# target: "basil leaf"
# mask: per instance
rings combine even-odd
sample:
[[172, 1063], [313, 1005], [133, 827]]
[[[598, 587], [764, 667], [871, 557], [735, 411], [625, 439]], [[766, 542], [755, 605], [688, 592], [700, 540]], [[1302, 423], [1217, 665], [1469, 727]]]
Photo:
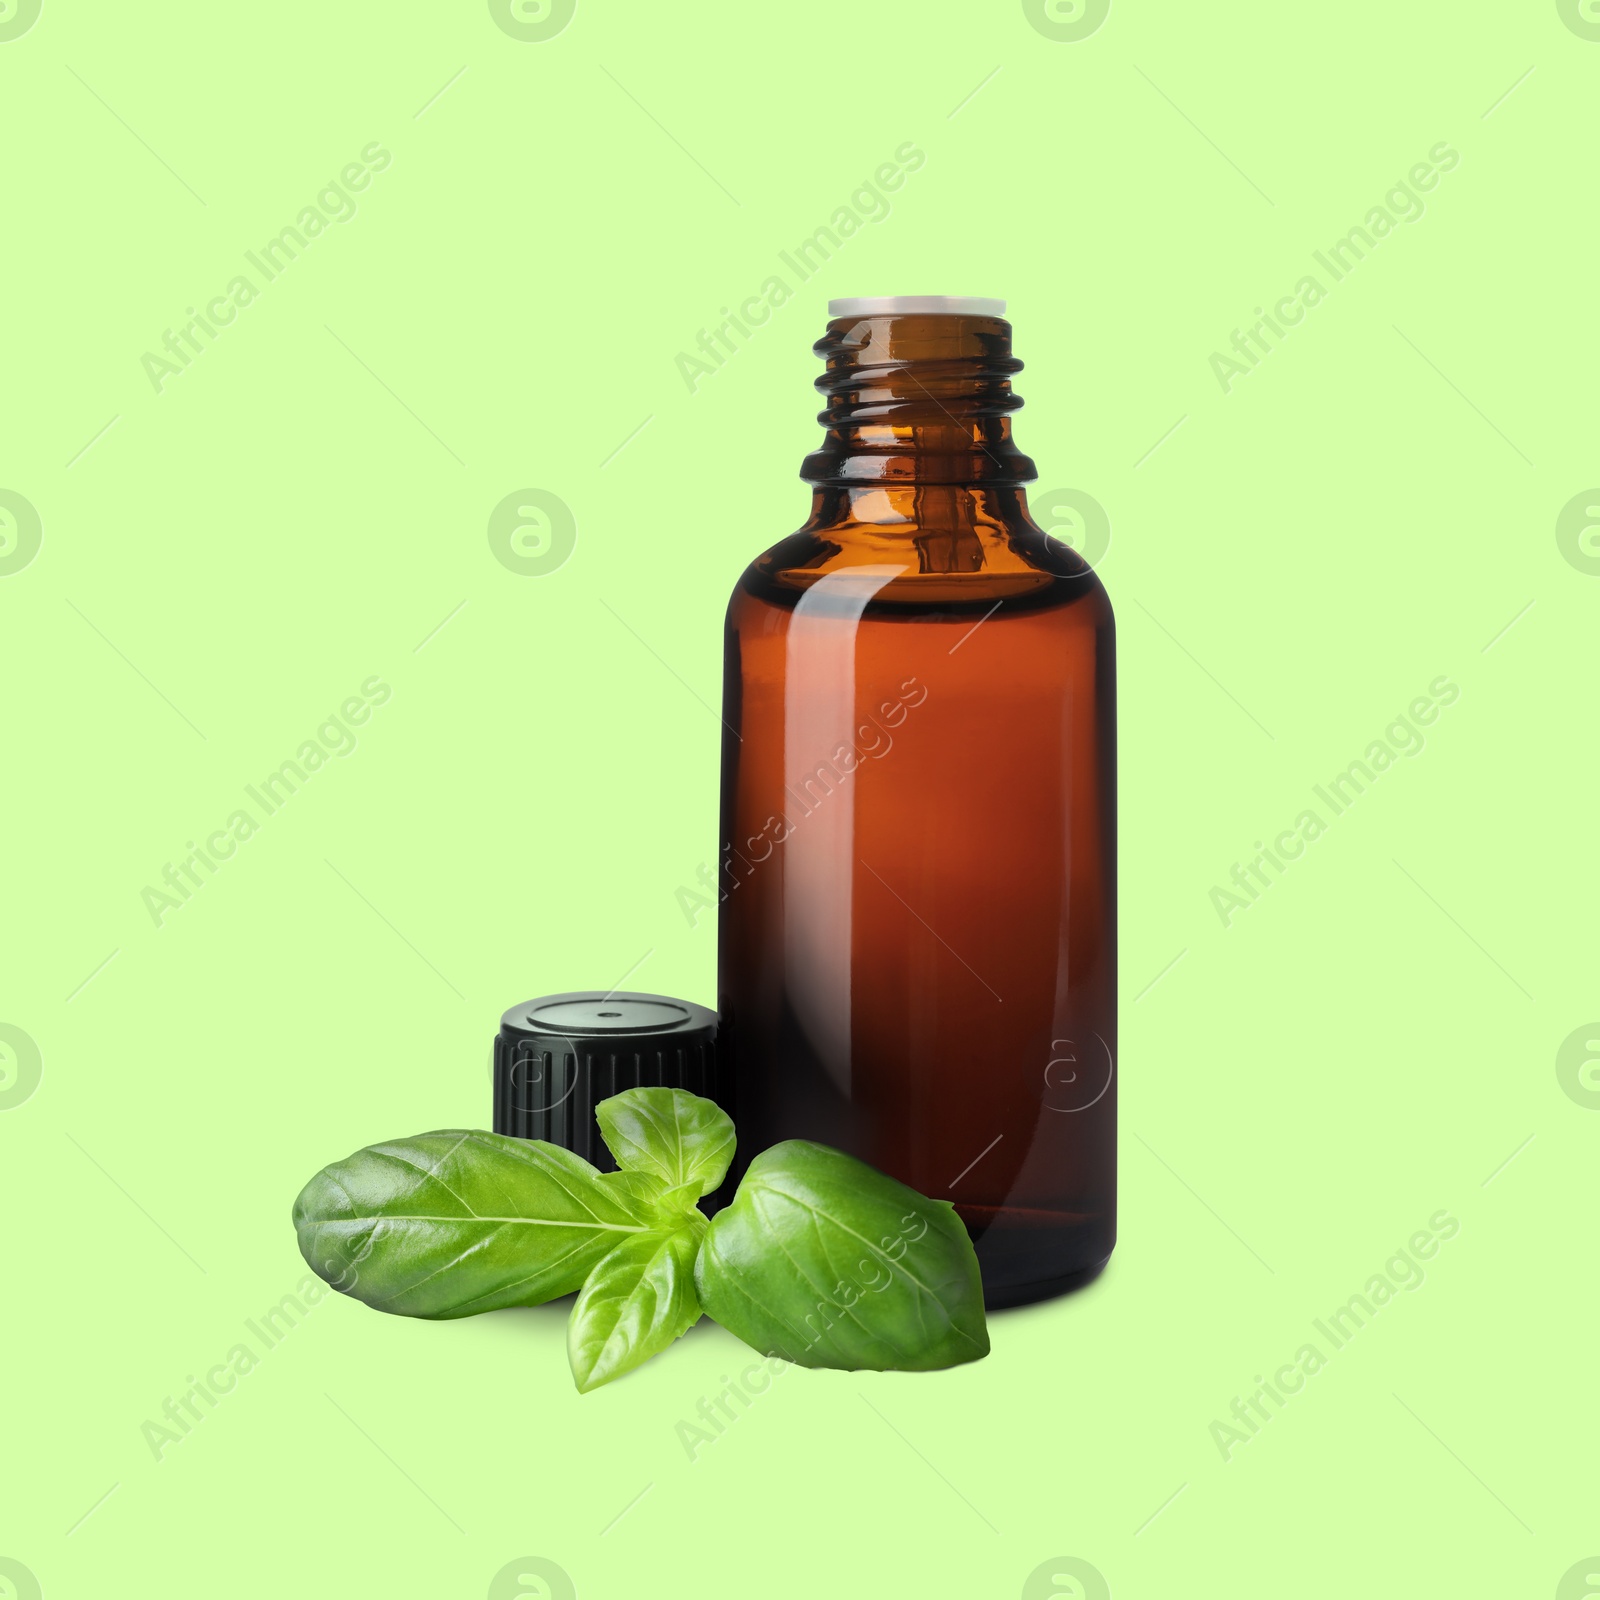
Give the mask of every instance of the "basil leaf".
[[599, 1174], [599, 1183], [623, 1197], [623, 1203], [645, 1215], [653, 1216], [659, 1210], [662, 1198], [668, 1188], [660, 1177], [652, 1173], [625, 1169]]
[[697, 1179], [676, 1187], [664, 1189], [658, 1200], [659, 1207], [665, 1213], [691, 1213], [699, 1216], [698, 1202], [702, 1193]]
[[701, 1215], [698, 1210], [699, 1189], [693, 1182], [669, 1189], [663, 1179], [654, 1173], [625, 1169], [600, 1174], [600, 1183], [619, 1192], [633, 1209], [653, 1226], [669, 1227], [678, 1226], [689, 1213]]
[[636, 1235], [617, 1244], [592, 1270], [573, 1307], [568, 1334], [569, 1361], [579, 1392], [586, 1392], [628, 1372], [671, 1344], [702, 1316], [695, 1289], [694, 1264], [705, 1220], [701, 1218], [679, 1226]]
[[600, 1102], [595, 1111], [606, 1144], [622, 1168], [655, 1173], [670, 1189], [693, 1183], [696, 1196], [708, 1193], [722, 1181], [734, 1153], [735, 1135], [732, 1121], [714, 1102], [678, 1089], [640, 1088], [629, 1090]]
[[647, 1232], [655, 1212], [624, 1190], [604, 1185], [592, 1164], [554, 1145], [476, 1131], [444, 1130], [367, 1147], [319, 1172], [303, 1189], [292, 1211], [301, 1252], [312, 1268], [334, 1287], [382, 1311], [427, 1318], [455, 1318], [507, 1306], [536, 1304], [578, 1290], [593, 1266], [620, 1242]]
[[948, 1202], [931, 1200], [839, 1150], [795, 1139], [774, 1146], [753, 1161], [732, 1203], [712, 1219], [695, 1267], [698, 1292], [704, 1311], [756, 1350], [809, 1367], [887, 1370], [931, 1370], [978, 1359], [989, 1352], [978, 1263], [965, 1227]]

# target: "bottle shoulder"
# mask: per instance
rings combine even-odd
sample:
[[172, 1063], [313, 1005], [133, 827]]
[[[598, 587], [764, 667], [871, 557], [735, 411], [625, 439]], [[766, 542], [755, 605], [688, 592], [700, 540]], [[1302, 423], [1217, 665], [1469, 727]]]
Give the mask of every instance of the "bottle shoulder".
[[844, 604], [882, 617], [979, 613], [1003, 603], [1011, 614], [1072, 607], [1083, 621], [1109, 628], [1113, 621], [1111, 602], [1101, 578], [1076, 551], [1030, 524], [998, 528], [872, 529], [854, 525], [844, 537], [825, 529], [803, 528], [769, 548], [748, 566], [735, 586], [730, 613], [744, 595], [781, 610], [792, 610], [809, 594], [808, 610], [834, 594]]

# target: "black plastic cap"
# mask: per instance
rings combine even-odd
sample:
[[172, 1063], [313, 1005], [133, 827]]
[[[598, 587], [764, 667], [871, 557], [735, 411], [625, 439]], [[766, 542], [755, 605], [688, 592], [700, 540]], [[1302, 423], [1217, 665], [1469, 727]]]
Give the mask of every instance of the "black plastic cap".
[[717, 1014], [704, 1007], [668, 996], [628, 992], [585, 991], [546, 996], [509, 1009], [504, 1015], [494, 1045], [494, 1132], [517, 1137], [546, 1140], [580, 1155], [605, 1171], [617, 1165], [602, 1141], [594, 1114], [599, 1101], [636, 1086], [675, 1087], [722, 1103], [716, 1061]]

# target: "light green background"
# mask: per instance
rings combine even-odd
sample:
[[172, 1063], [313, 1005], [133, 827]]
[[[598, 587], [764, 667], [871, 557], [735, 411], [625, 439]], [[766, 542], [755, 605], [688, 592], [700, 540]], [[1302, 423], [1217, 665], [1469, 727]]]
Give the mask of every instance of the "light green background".
[[[1286, 8], [1121, 1], [1083, 39], [1070, 7], [674, 6], [586, 1], [555, 37], [523, 40], [490, 7], [45, 6], [0, 46], [4, 745], [0, 1594], [1575, 1595], [1600, 1550], [1594, 1474], [1596, 459], [1593, 193], [1600, 22], [1578, 6]], [[245, 1327], [303, 1279], [290, 1202], [317, 1166], [382, 1137], [489, 1118], [488, 1045], [498, 1011], [542, 990], [627, 984], [714, 1002], [714, 918], [691, 925], [675, 892], [714, 857], [720, 623], [728, 587], [748, 558], [797, 525], [806, 507], [793, 473], [816, 437], [810, 346], [830, 294], [957, 292], [1008, 296], [1041, 491], [1075, 490], [1106, 509], [1103, 572], [1121, 621], [1122, 1245], [1092, 1290], [995, 1319], [989, 1360], [942, 1376], [789, 1373], [692, 1461], [676, 1434], [746, 1364], [706, 1326], [643, 1372], [581, 1399], [564, 1364], [564, 1307], [458, 1324], [388, 1320], [328, 1299], [264, 1353]], [[1461, 697], [1287, 874], [1226, 929], [1209, 902], [1235, 864], [1358, 757], [1439, 674]], [[340, 757], [158, 929], [140, 895], [375, 674], [393, 689]], [[1460, 154], [1425, 214], [1389, 236], [1230, 394], [1208, 365], [1237, 329], [1291, 290], [1441, 140]], [[334, 226], [158, 394], [140, 361], [374, 141], [393, 156]], [[1290, 1360], [1438, 1209], [1460, 1231], [1403, 1293], [1226, 1462], [1209, 1433], [1258, 1375]], [[674, 368], [900, 145], [927, 157], [893, 200], [692, 395]], [[498, 560], [491, 513], [525, 489], [570, 507], [570, 556], [542, 576]], [[183, 1442], [154, 1459], [141, 1434], [165, 1400], [245, 1339], [260, 1363]], [[534, 566], [560, 515], [517, 532]]]

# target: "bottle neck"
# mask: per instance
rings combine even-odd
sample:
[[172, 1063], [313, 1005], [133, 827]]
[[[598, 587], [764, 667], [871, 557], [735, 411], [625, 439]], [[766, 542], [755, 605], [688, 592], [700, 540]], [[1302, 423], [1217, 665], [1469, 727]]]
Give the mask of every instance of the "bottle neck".
[[[827, 402], [818, 419], [826, 431], [823, 444], [803, 461], [800, 476], [818, 489], [814, 516], [826, 500], [834, 515], [858, 497], [843, 498], [828, 491], [916, 489], [918, 501], [930, 505], [941, 497], [925, 493], [931, 488], [1013, 492], [1007, 497], [1021, 501], [1021, 486], [1037, 477], [1033, 462], [1013, 443], [1010, 415], [1024, 403], [1011, 389], [1011, 376], [1023, 367], [1011, 354], [1011, 324], [994, 316], [935, 314], [884, 314], [834, 319], [813, 349], [826, 365], [816, 382]], [[949, 492], [944, 498], [953, 512], [973, 497]]]

